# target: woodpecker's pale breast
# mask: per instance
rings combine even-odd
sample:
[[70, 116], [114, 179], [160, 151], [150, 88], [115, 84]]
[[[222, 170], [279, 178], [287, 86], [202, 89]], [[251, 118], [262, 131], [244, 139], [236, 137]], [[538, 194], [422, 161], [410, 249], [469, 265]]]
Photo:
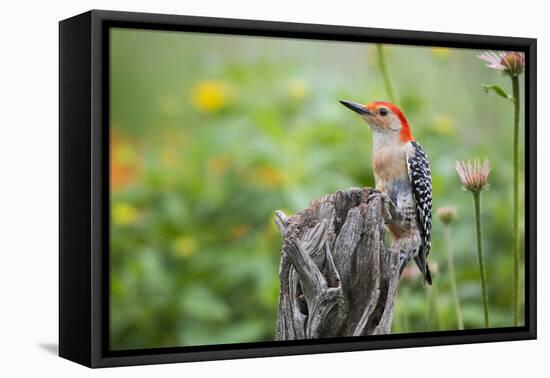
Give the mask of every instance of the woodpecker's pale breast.
[[374, 139], [373, 154], [372, 161], [376, 187], [379, 191], [386, 192], [390, 182], [402, 178], [408, 180], [408, 174], [406, 158], [408, 147], [406, 143], [397, 142], [392, 140], [387, 140], [393, 136], [374, 133]]
[[415, 231], [416, 219], [416, 206], [408, 172], [407, 156], [410, 152], [411, 147], [410, 143], [406, 143], [396, 140], [389, 140], [392, 136], [382, 134], [374, 135], [373, 157], [373, 168], [375, 179], [376, 188], [387, 195], [396, 206], [400, 213], [408, 215], [411, 221], [405, 224], [393, 223], [387, 225], [394, 238], [401, 238]]

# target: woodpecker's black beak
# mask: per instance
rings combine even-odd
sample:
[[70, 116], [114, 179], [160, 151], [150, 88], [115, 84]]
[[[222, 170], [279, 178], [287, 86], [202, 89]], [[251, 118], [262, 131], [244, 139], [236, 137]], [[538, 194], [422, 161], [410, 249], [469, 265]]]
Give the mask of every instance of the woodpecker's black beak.
[[372, 115], [372, 113], [362, 105], [358, 103], [348, 101], [344, 100], [340, 100], [340, 103], [348, 108], [361, 115]]

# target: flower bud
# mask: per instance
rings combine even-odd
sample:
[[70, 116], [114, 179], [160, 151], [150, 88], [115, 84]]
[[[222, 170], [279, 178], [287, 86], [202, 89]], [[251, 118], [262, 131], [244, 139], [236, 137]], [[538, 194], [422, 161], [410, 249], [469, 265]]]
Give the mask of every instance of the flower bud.
[[515, 76], [520, 74], [523, 72], [525, 63], [524, 54], [517, 52], [510, 52], [503, 56], [500, 63], [505, 67], [504, 72], [512, 76]]
[[501, 71], [505, 74], [511, 76], [515, 76], [519, 75], [524, 71], [525, 63], [525, 57], [524, 53], [520, 52], [500, 52], [486, 51], [477, 57], [486, 62], [489, 68]]
[[489, 161], [485, 159], [482, 165], [479, 159], [475, 159], [473, 163], [469, 161], [465, 162], [456, 161], [456, 171], [465, 189], [466, 189], [474, 193], [483, 191], [488, 184], [488, 177], [491, 169]]
[[445, 206], [437, 209], [437, 216], [441, 222], [445, 224], [446, 225], [452, 222], [457, 216], [457, 209], [454, 207], [449, 206]]

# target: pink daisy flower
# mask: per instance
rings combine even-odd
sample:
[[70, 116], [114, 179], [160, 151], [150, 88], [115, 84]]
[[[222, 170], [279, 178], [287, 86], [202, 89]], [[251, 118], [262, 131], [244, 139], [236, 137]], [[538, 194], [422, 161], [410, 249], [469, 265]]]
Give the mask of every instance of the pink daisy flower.
[[523, 71], [525, 66], [525, 57], [524, 53], [518, 52], [500, 52], [486, 51], [477, 57], [486, 62], [489, 68], [501, 71], [506, 74], [512, 76], [520, 75]]

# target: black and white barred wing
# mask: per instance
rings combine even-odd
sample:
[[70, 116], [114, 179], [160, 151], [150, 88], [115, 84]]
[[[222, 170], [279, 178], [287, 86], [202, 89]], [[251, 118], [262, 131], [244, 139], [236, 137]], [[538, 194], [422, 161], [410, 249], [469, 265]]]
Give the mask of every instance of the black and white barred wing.
[[416, 205], [420, 231], [421, 231], [423, 250], [421, 254], [424, 258], [423, 264], [426, 264], [425, 260], [430, 252], [431, 246], [432, 209], [432, 183], [430, 170], [427, 156], [423, 149], [416, 141], [412, 141], [410, 150], [407, 155], [407, 159], [408, 173]]

